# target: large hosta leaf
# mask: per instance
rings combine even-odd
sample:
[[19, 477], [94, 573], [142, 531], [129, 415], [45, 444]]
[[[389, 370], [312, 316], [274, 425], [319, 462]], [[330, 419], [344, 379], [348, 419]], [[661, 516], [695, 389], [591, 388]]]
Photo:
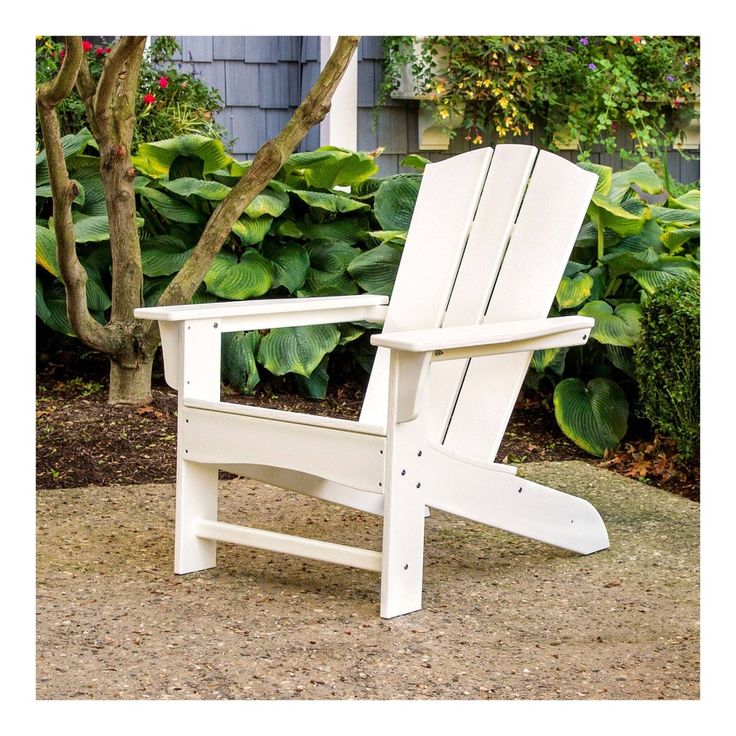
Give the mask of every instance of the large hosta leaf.
[[662, 181], [649, 164], [641, 162], [631, 169], [617, 172], [613, 174], [611, 191], [607, 194], [613, 201], [620, 201], [626, 192], [635, 184], [640, 190], [649, 194], [658, 194], [663, 191], [664, 185]]
[[232, 230], [239, 238], [243, 246], [254, 245], [263, 241], [270, 229], [273, 222], [273, 217], [269, 216], [264, 216], [253, 219], [243, 214], [233, 227]]
[[699, 277], [699, 271], [696, 265], [689, 259], [677, 256], [661, 256], [657, 261], [643, 268], [631, 271], [631, 275], [647, 293], [652, 294], [665, 284], [675, 280], [683, 280]]
[[74, 171], [74, 179], [84, 188], [85, 195], [84, 202], [79, 205], [79, 210], [85, 214], [91, 216], [107, 216], [107, 208], [104, 185], [98, 169], [86, 169], [81, 171]]
[[598, 176], [595, 192], [605, 196], [609, 194], [612, 184], [613, 169], [611, 167], [586, 161], [576, 164], [581, 168], [587, 171], [594, 173]]
[[[60, 139], [64, 157], [67, 160], [84, 150], [86, 146], [94, 141], [93, 137], [89, 130], [83, 128], [78, 133], [65, 135]], [[49, 172], [46, 151], [42, 150], [36, 157], [36, 182], [37, 186], [49, 183]]]
[[196, 210], [189, 204], [182, 200], [173, 198], [159, 190], [148, 187], [144, 187], [139, 192], [140, 196], [148, 200], [156, 211], [166, 219], [172, 222], [188, 224], [196, 224], [201, 223], [204, 219], [203, 215]]
[[670, 198], [668, 201], [668, 206], [672, 208], [683, 209], [690, 209], [700, 211], [701, 203], [701, 199], [700, 190], [694, 189], [689, 191], [677, 198]]
[[269, 241], [264, 246], [262, 251], [264, 256], [271, 262], [274, 287], [283, 286], [292, 294], [303, 286], [306, 278], [310, 263], [308, 254], [304, 247], [298, 243], [283, 244], [276, 241]]
[[269, 215], [272, 217], [278, 217], [288, 208], [289, 202], [288, 194], [268, 188], [255, 197], [249, 205], [245, 208], [244, 213], [248, 218], [259, 218], [265, 215]]
[[628, 211], [612, 200], [595, 192], [588, 209], [591, 220], [599, 227], [609, 228], [620, 235], [633, 235], [641, 232], [646, 220], [645, 215], [637, 214]]
[[219, 201], [225, 198], [231, 191], [229, 187], [218, 182], [186, 177], [181, 177], [171, 181], [161, 180], [160, 185], [170, 191], [180, 196], [185, 197], [195, 195], [209, 201]]
[[157, 179], [168, 175], [170, 167], [178, 156], [195, 157], [202, 160], [204, 175], [223, 169], [230, 165], [234, 160], [226, 151], [221, 141], [197, 134], [190, 134], [171, 139], [149, 143], [142, 143], [139, 147], [137, 155], [132, 157], [133, 164], [142, 173]]
[[263, 295], [272, 287], [272, 274], [269, 262], [255, 250], [249, 249], [244, 252], [239, 261], [232, 254], [218, 254], [204, 279], [207, 288], [210, 293], [225, 299], [236, 300], [242, 300]]
[[311, 240], [336, 240], [353, 244], [363, 240], [366, 236], [369, 228], [369, 222], [367, 217], [360, 215], [353, 217], [345, 217], [322, 223], [312, 223], [305, 220], [300, 221], [295, 225], [303, 235]]
[[336, 186], [353, 186], [378, 173], [378, 167], [375, 162], [375, 155], [362, 152], [355, 152], [332, 146], [324, 146], [312, 152], [292, 154], [287, 160], [283, 169], [288, 173], [299, 173], [310, 187], [321, 189], [330, 189]]
[[294, 190], [292, 193], [309, 206], [308, 207], [332, 213], [340, 213], [370, 210], [370, 205], [355, 200], [343, 195], [330, 193], [305, 190]]
[[58, 278], [60, 278], [56, 252], [56, 242], [54, 232], [44, 226], [36, 225], [36, 263], [40, 265], [47, 271]]
[[564, 275], [558, 287], [556, 295], [556, 299], [559, 309], [563, 309], [576, 307], [584, 302], [591, 296], [594, 280], [592, 276], [585, 272], [579, 272], [570, 277]]
[[247, 394], [252, 394], [260, 379], [256, 359], [256, 355], [261, 339], [260, 333], [256, 331], [234, 333], [236, 332], [223, 333], [221, 350], [222, 360], [221, 370], [224, 377], [231, 386]]
[[624, 393], [616, 383], [607, 378], [595, 378], [586, 385], [583, 381], [577, 378], [569, 378], [560, 382], [556, 387], [554, 393], [555, 417], [562, 431], [577, 445], [594, 456], [602, 457], [606, 451], [615, 448], [626, 433], [629, 407]]
[[414, 209], [421, 181], [421, 176], [408, 174], [388, 177], [384, 179], [375, 195], [374, 206], [374, 213], [383, 230], [408, 230]]
[[530, 366], [536, 371], [541, 373], [548, 369], [560, 376], [564, 372], [565, 360], [569, 348], [552, 348], [534, 351]]
[[700, 220], [700, 211], [693, 209], [677, 209], [665, 207], [651, 207], [651, 215], [658, 223], [666, 225], [671, 224], [682, 226], [690, 226], [699, 224]]
[[617, 305], [615, 309], [605, 301], [600, 300], [586, 303], [578, 313], [582, 316], [592, 317], [596, 320], [590, 336], [603, 344], [617, 345], [627, 347], [633, 346], [637, 341], [640, 331], [641, 308], [637, 303], [627, 302]]
[[329, 355], [325, 355], [322, 360], [309, 377], [306, 377], [296, 374], [295, 379], [300, 393], [315, 399], [323, 399], [326, 395], [329, 377], [327, 369], [329, 359]]
[[684, 244], [691, 240], [700, 238], [700, 227], [684, 227], [668, 230], [662, 234], [661, 241], [672, 255], [682, 251]]
[[141, 254], [143, 271], [146, 276], [153, 277], [169, 275], [178, 272], [192, 253], [193, 248], [182, 247], [181, 242], [168, 242], [164, 240], [152, 238], [142, 247]]
[[258, 351], [258, 360], [267, 370], [276, 375], [291, 373], [309, 377], [325, 356], [336, 347], [340, 339], [340, 332], [335, 325], [309, 325], [301, 327], [283, 328], [274, 329], [262, 339]]
[[402, 249], [388, 244], [383, 244], [364, 252], [351, 261], [347, 268], [348, 272], [358, 283], [362, 289], [368, 293], [390, 295], [392, 291], [401, 258]]

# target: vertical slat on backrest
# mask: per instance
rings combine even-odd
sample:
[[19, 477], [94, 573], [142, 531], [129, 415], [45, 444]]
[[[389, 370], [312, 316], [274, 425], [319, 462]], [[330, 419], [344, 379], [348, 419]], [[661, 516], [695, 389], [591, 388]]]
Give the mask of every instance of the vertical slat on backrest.
[[[494, 285], [527, 184], [537, 152], [536, 147], [521, 145], [498, 145], [495, 150], [446, 313], [442, 322], [443, 327], [478, 324], [483, 321]], [[448, 425], [468, 364], [467, 359], [435, 363], [431, 367], [430, 439], [441, 441]]]
[[[429, 165], [425, 168], [418, 197], [389, 305], [384, 331], [395, 331], [437, 327], [441, 323], [457, 273], [492, 155], [492, 149], [485, 148]], [[373, 367], [360, 418], [364, 423], [383, 424], [386, 420], [388, 388], [388, 350], [379, 349]]]
[[[538, 156], [520, 212], [496, 282], [484, 323], [543, 318], [548, 315], [553, 299], [597, 181], [596, 176], [555, 155], [542, 151]], [[469, 364], [444, 442], [450, 448], [485, 461], [494, 459], [526, 373], [532, 352], [472, 359]]]

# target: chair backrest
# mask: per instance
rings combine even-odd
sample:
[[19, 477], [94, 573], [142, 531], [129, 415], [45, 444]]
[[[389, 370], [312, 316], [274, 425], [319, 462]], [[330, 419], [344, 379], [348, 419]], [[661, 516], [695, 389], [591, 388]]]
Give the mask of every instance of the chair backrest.
[[[556, 155], [517, 143], [469, 152], [426, 167], [384, 327], [385, 332], [541, 318], [546, 318], [598, 178]], [[430, 439], [484, 462], [494, 459], [532, 356], [532, 352], [432, 363]], [[360, 419], [374, 423], [385, 421], [388, 371], [386, 350], [379, 348]]]

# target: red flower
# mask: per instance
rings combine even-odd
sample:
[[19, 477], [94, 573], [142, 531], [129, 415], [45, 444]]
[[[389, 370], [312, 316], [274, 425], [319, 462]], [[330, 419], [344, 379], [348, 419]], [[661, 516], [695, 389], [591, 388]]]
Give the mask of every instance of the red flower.
[[104, 48], [103, 47], [99, 47], [95, 49], [95, 52], [98, 57], [104, 55], [106, 52]]
[[62, 58], [62, 60], [65, 56], [65, 49], [62, 49], [60, 52], [60, 58]]
[[641, 41], [642, 37], [640, 36], [632, 36], [633, 41], [635, 44], [639, 44]]
[[158, 83], [161, 88], [165, 88], [169, 85], [168, 79], [164, 76], [163, 76], [159, 78]]
[[156, 100], [155, 96], [151, 93], [147, 93], [147, 94], [143, 96], [143, 100], [144, 104], [149, 105], [150, 105], [154, 104]]
[[107, 55], [108, 54], [111, 52], [111, 48], [110, 47], [106, 47], [104, 51]]
[[93, 44], [87, 40], [83, 40], [83, 50], [84, 52], [88, 52], [93, 48]]

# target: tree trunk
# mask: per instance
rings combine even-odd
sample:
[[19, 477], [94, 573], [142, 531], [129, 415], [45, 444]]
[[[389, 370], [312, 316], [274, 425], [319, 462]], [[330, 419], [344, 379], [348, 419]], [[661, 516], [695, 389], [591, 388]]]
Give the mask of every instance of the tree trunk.
[[137, 365], [129, 367], [110, 359], [110, 374], [108, 402], [112, 404], [145, 405], [151, 402], [151, 379], [153, 363], [153, 359], [145, 359]]

